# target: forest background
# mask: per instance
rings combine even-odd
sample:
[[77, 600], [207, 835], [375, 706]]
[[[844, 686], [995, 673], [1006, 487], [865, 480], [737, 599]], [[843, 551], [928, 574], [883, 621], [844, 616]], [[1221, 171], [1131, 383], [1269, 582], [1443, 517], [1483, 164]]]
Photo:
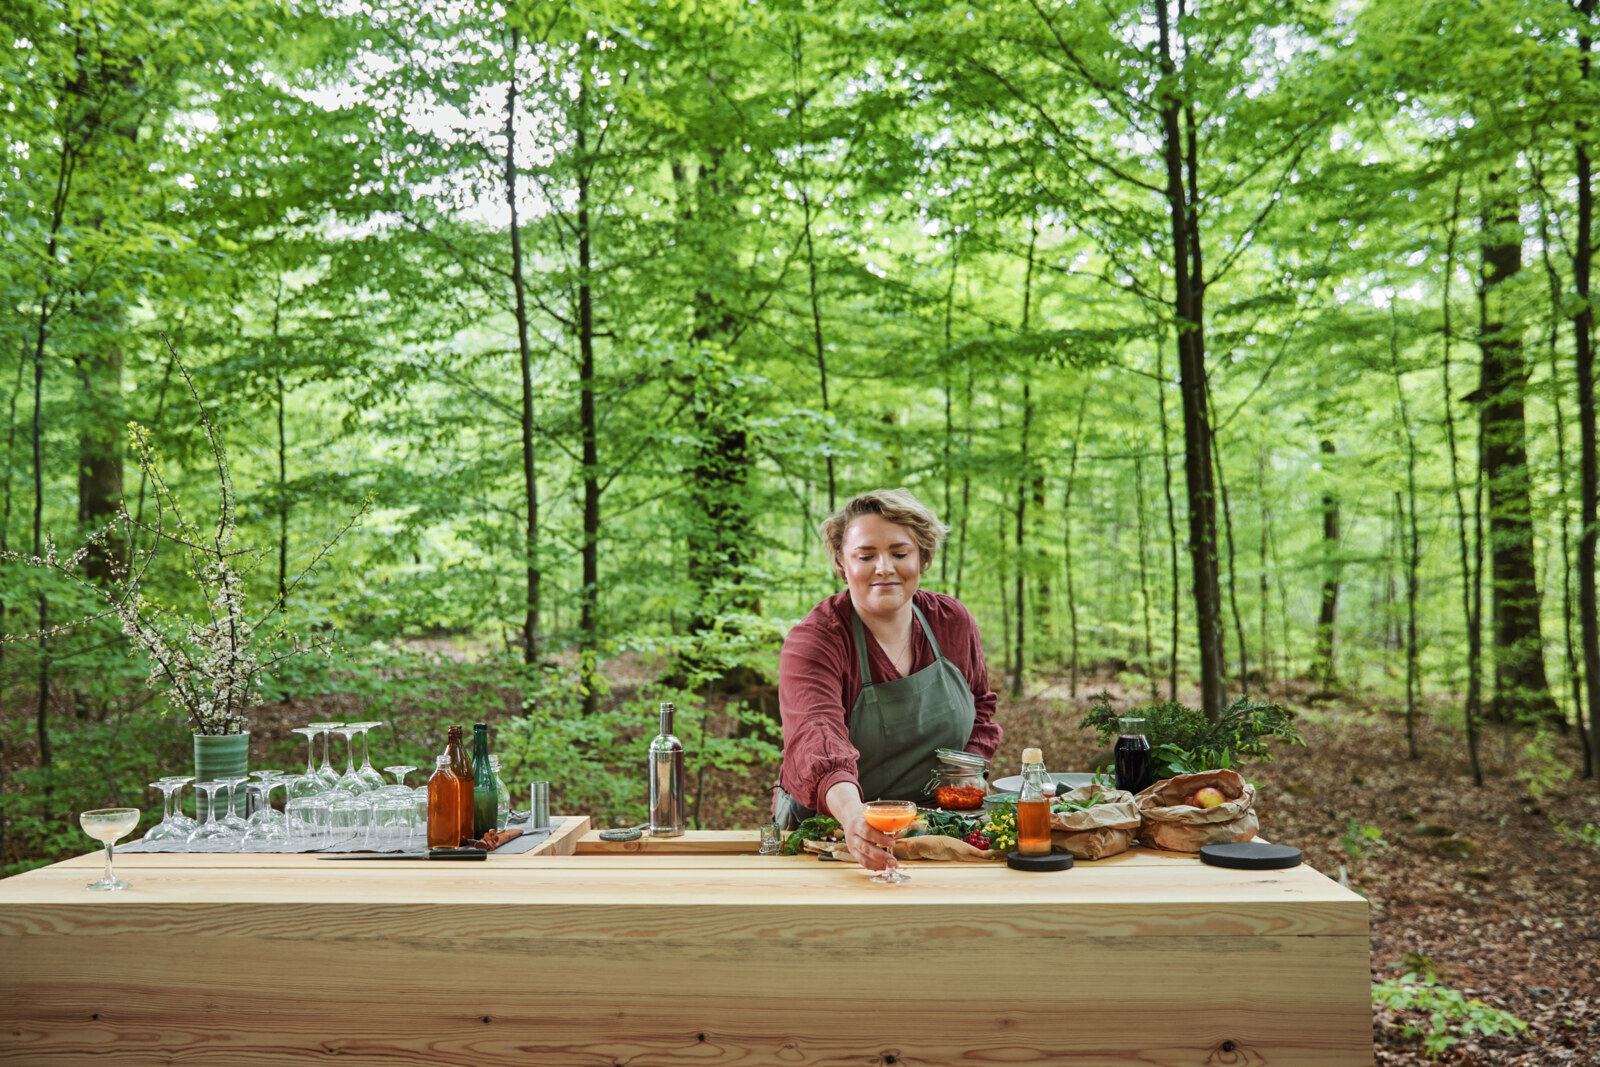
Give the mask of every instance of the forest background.
[[[637, 760], [656, 700], [678, 703], [700, 826], [760, 822], [778, 753], [773, 686], [782, 633], [836, 587], [815, 528], [862, 489], [907, 485], [952, 526], [924, 586], [958, 596], [978, 617], [1005, 721], [1044, 739], [1054, 767], [1089, 758], [1078, 725], [1091, 692], [1106, 686], [1121, 704], [1180, 697], [1211, 715], [1243, 693], [1295, 708], [1312, 747], [1285, 773], [1280, 826], [1358, 870], [1383, 844], [1381, 828], [1293, 808], [1337, 766], [1390, 764], [1395, 796], [1424, 781], [1444, 800], [1474, 782], [1512, 806], [1591, 801], [1537, 840], [1593, 850], [1599, 683], [1593, 301], [1594, 0], [1257, 1], [872, 0], [286, 3], [269, 0], [8, 0], [0, 65], [0, 554], [0, 755], [0, 875], [83, 850], [73, 811], [151, 799], [145, 782], [190, 764], [184, 716], [163, 704], [114, 620], [77, 626], [149, 542], [115, 535], [179, 499], [203, 527], [221, 508], [197, 396], [227, 448], [249, 604], [341, 652], [290, 660], [267, 678], [250, 718], [253, 766], [295, 766], [305, 749], [287, 730], [314, 718], [381, 719], [376, 758], [430, 767], [448, 722], [491, 721], [511, 781], [551, 779], [560, 808], [633, 823], [644, 808]], [[190, 559], [169, 550], [142, 572], [141, 595], [181, 617], [206, 613]], [[69, 578], [26, 562], [95, 539]], [[1418, 878], [1367, 871], [1366, 891], [1405, 894]], [[1585, 1016], [1581, 996], [1550, 1032], [1571, 1034]], [[144, 428], [155, 468], [140, 465], [129, 423]], [[352, 514], [356, 524], [297, 582]]]

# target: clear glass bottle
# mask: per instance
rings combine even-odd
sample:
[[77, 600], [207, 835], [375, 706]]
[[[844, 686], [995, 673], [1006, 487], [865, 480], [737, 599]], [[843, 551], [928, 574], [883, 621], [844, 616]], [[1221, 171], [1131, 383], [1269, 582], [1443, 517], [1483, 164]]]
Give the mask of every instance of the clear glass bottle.
[[457, 846], [463, 840], [473, 840], [473, 788], [472, 767], [463, 743], [463, 727], [458, 725], [449, 727], [446, 754], [451, 772], [456, 779], [458, 791], [457, 813], [459, 822]]
[[1050, 799], [1045, 794], [1044, 783], [1048, 781], [1040, 748], [1027, 748], [1023, 754], [1022, 782], [1017, 803], [1017, 852], [1026, 855], [1048, 855], [1051, 850], [1050, 817]]
[[675, 707], [672, 703], [661, 703], [660, 708], [660, 734], [651, 741], [649, 748], [650, 799], [649, 829], [651, 836], [666, 837], [682, 836], [687, 826], [684, 785], [685, 769], [682, 745], [672, 732]]
[[491, 754], [488, 759], [496, 787], [497, 798], [496, 829], [502, 830], [506, 828], [509, 820], [510, 802], [509, 790], [500, 771], [500, 759], [498, 755]]
[[485, 834], [496, 829], [496, 809], [498, 802], [498, 790], [490, 762], [487, 723], [474, 724], [473, 759], [472, 765], [473, 781], [473, 838], [481, 838]]
[[460, 802], [459, 782], [451, 772], [449, 755], [441, 755], [436, 758], [436, 770], [429, 780], [427, 788], [427, 844], [429, 848], [459, 846], [461, 842], [459, 806]]

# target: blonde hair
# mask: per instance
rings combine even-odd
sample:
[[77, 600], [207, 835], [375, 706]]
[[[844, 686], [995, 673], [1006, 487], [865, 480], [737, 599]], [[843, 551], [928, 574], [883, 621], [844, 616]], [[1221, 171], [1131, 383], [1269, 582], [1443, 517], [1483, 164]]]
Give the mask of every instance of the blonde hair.
[[854, 497], [821, 524], [819, 531], [822, 541], [828, 549], [836, 578], [844, 581], [845, 575], [842, 563], [842, 547], [845, 534], [856, 519], [866, 515], [877, 515], [910, 531], [919, 551], [921, 572], [926, 573], [949, 529], [935, 514], [903, 487], [870, 491]]

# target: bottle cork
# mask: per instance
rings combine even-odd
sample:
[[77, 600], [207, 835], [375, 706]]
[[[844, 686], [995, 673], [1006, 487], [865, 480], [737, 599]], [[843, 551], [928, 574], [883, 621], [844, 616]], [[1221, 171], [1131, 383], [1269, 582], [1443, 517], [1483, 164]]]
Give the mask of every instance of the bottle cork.
[[1022, 759], [1022, 763], [1042, 763], [1043, 761], [1041, 748], [1031, 747], [1023, 750]]

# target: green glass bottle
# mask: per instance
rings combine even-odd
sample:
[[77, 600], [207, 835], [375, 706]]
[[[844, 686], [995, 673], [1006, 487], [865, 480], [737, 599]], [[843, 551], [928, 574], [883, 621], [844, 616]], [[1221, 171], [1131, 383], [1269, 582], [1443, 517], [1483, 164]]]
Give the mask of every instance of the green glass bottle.
[[487, 724], [481, 722], [474, 725], [473, 757], [473, 831], [475, 837], [480, 838], [487, 832], [495, 830], [498, 800], [498, 787], [490, 764]]

